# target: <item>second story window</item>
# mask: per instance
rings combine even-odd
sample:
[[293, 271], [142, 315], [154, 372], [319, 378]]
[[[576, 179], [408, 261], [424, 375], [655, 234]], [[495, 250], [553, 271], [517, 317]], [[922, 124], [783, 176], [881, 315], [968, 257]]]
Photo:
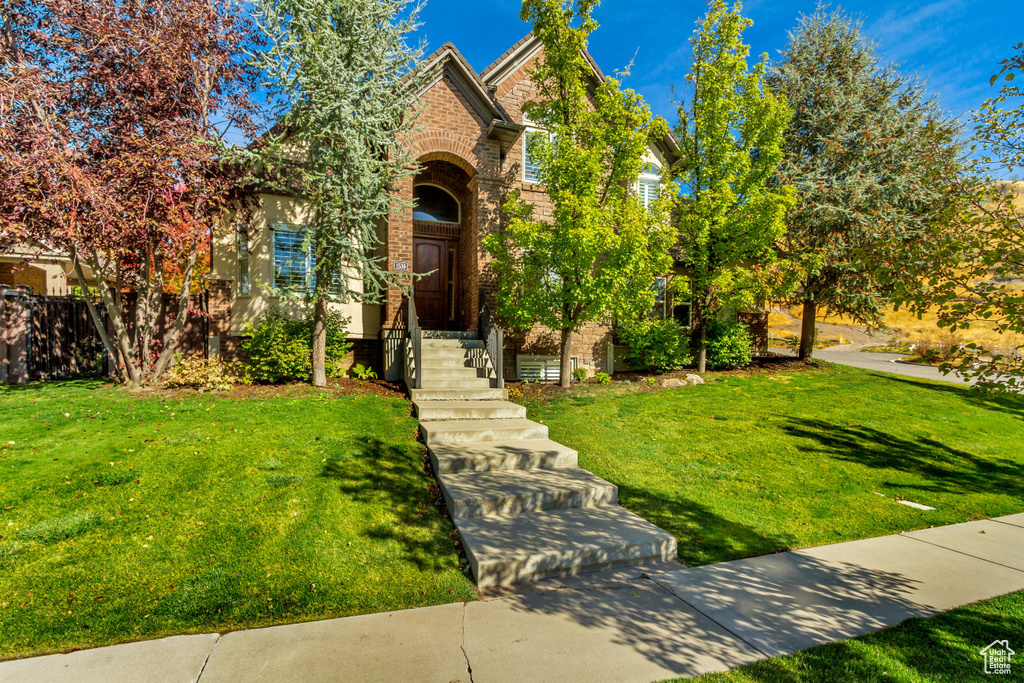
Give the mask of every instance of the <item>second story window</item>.
[[638, 180], [637, 189], [640, 201], [644, 208], [649, 208], [653, 202], [657, 199], [660, 189], [661, 181], [660, 174], [660, 170], [655, 164], [648, 164], [642, 172]]
[[530, 126], [528, 126], [524, 134], [524, 179], [526, 182], [537, 183], [541, 182], [541, 169], [538, 162], [531, 153], [529, 140], [537, 138], [544, 139], [551, 139], [550, 134], [542, 129]]

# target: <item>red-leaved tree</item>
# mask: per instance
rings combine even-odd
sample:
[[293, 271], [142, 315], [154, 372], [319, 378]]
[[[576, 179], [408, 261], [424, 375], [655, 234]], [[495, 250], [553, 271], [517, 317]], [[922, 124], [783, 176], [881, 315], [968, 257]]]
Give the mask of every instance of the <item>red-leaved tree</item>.
[[[107, 352], [119, 360], [122, 380], [137, 385], [156, 381], [171, 361], [173, 349], [186, 321], [197, 261], [215, 223], [232, 209], [239, 171], [225, 161], [225, 135], [253, 135], [255, 112], [249, 96], [256, 77], [243, 54], [251, 35], [248, 19], [235, 0], [0, 0], [0, 235], [20, 241], [41, 243], [69, 254]], [[177, 315], [161, 339], [155, 338], [164, 295], [176, 280]], [[107, 307], [113, 335], [108, 335], [95, 303], [97, 295]], [[129, 292], [137, 302], [130, 320], [121, 293]], [[96, 293], [86, 287], [86, 269], [95, 274]]]

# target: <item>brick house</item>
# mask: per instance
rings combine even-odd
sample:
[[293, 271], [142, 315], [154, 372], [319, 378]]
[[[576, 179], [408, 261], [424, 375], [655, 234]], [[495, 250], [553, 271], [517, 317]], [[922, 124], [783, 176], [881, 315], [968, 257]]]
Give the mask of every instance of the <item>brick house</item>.
[[[433, 273], [418, 281], [415, 300], [420, 326], [425, 330], [466, 331], [477, 330], [480, 295], [493, 298], [494, 286], [487, 281], [487, 256], [480, 239], [501, 226], [503, 197], [513, 187], [535, 204], [537, 216], [550, 215], [550, 205], [523, 143], [530, 128], [521, 109], [537, 92], [527, 72], [542, 53], [541, 41], [529, 34], [478, 75], [450, 42], [428, 57], [428, 65], [440, 65], [440, 76], [420, 95], [425, 105], [413, 151], [422, 169], [397, 190], [415, 209], [393, 217], [378, 229], [391, 271]], [[270, 307], [291, 305], [274, 299], [266, 284], [309, 275], [284, 266], [296, 243], [294, 230], [303, 223], [303, 209], [287, 197], [260, 195], [260, 209], [244, 234], [228, 228], [214, 235], [209, 280], [211, 325], [211, 351], [229, 358], [236, 356], [243, 328]], [[356, 347], [352, 361], [370, 365], [388, 379], [400, 379], [403, 373], [402, 351], [407, 329], [405, 297], [399, 288], [390, 289], [383, 304], [331, 304], [350, 320], [349, 334]], [[544, 376], [557, 372], [557, 335], [540, 326], [526, 333], [505, 331], [503, 377]], [[573, 340], [574, 363], [590, 372], [613, 371], [612, 330], [610, 324], [589, 324]], [[675, 161], [678, 150], [672, 139], [652, 140], [648, 161], [652, 171]], [[654, 172], [638, 179], [637, 189], [642, 196], [657, 189], [658, 177]], [[595, 85], [605, 78], [596, 63], [588, 56]], [[672, 308], [665, 302], [665, 314], [672, 315]], [[688, 317], [688, 309], [675, 312]]]

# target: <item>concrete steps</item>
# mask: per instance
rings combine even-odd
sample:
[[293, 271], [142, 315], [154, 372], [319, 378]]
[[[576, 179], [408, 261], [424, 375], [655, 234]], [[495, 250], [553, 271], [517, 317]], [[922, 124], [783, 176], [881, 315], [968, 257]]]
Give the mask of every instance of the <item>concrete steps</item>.
[[444, 474], [439, 476], [449, 511], [453, 518], [479, 517], [497, 515], [517, 515], [544, 510], [568, 508], [583, 508], [617, 504], [617, 487], [584, 469], [574, 467], [560, 469], [512, 470], [478, 473]]
[[428, 332], [421, 340], [420, 365], [422, 388], [409, 391], [442, 493], [480, 587], [512, 584], [554, 575], [579, 573], [621, 565], [675, 560], [677, 539], [619, 506], [617, 486], [579, 467], [577, 451], [549, 439], [547, 426], [527, 419], [524, 407], [508, 401], [508, 391], [490, 386], [497, 376], [483, 343], [472, 333]]
[[434, 366], [424, 364], [421, 370], [424, 382], [434, 379], [460, 379], [467, 378], [471, 379], [480, 377], [489, 378], [489, 368], [445, 366]]
[[413, 402], [426, 401], [434, 401], [489, 400], [504, 401], [508, 399], [508, 393], [506, 389], [485, 388], [434, 388], [430, 389], [410, 389], [410, 395]]
[[526, 408], [512, 402], [492, 400], [466, 400], [464, 401], [419, 401], [413, 403], [417, 417], [421, 420], [466, 420], [499, 419], [526, 418]]
[[427, 389], [486, 389], [491, 388], [491, 381], [488, 377], [465, 378], [460, 379], [450, 378], [444, 378], [424, 377], [422, 381], [422, 388]]
[[591, 508], [571, 508], [520, 515], [460, 518], [456, 524], [479, 586], [507, 585], [554, 575], [572, 574], [626, 564], [676, 559], [676, 539], [652, 524], [619, 506]]
[[435, 472], [439, 474], [455, 474], [469, 472], [488, 472], [519, 469], [523, 470], [552, 469], [564, 467], [577, 467], [578, 455], [576, 451], [556, 442], [545, 439], [437, 444], [428, 448]]
[[425, 442], [429, 446], [445, 443], [456, 443], [490, 441], [508, 441], [520, 439], [548, 439], [548, 427], [526, 419], [514, 419], [449, 420], [431, 421], [422, 421], [419, 426]]

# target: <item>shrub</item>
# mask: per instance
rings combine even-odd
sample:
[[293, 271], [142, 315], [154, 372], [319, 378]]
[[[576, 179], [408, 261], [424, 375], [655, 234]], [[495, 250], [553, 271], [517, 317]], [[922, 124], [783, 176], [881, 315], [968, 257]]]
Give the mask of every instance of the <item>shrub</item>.
[[523, 399], [524, 395], [522, 390], [515, 386], [508, 386], [508, 397], [510, 401], [517, 401]]
[[619, 328], [619, 334], [630, 350], [627, 359], [630, 363], [640, 366], [652, 372], [661, 373], [673, 371], [692, 363], [689, 334], [672, 319], [645, 318], [641, 320], [624, 324]]
[[574, 382], [579, 383], [585, 382], [588, 376], [588, 371], [584, 368], [577, 368], [572, 371], [572, 378]]
[[186, 357], [181, 354], [176, 354], [174, 364], [165, 376], [165, 384], [170, 387], [194, 388], [203, 391], [224, 391], [232, 389], [236, 384], [247, 383], [242, 369], [233, 364], [223, 362], [219, 357], [207, 359], [198, 354]]
[[[311, 373], [312, 334], [314, 324], [312, 312], [300, 320], [292, 320], [277, 308], [272, 308], [262, 315], [255, 324], [247, 324], [243, 333], [247, 338], [241, 345], [247, 357], [246, 368], [250, 379], [260, 382], [275, 383], [291, 380], [309, 380]], [[341, 374], [340, 361], [348, 354], [352, 345], [347, 340], [346, 327], [349, 321], [333, 310], [328, 312], [327, 327], [326, 368], [328, 377], [335, 377]]]
[[378, 378], [377, 373], [372, 368], [364, 366], [361, 364], [356, 364], [351, 370], [352, 374], [358, 379], [364, 381]]
[[752, 338], [748, 328], [741, 323], [735, 321], [725, 322], [716, 321], [710, 326], [707, 343], [707, 365], [709, 369], [715, 370], [740, 368], [749, 365], [752, 361]]
[[600, 372], [595, 374], [595, 379], [599, 384], [603, 385], [607, 385], [611, 383], [611, 376], [604, 372]]

